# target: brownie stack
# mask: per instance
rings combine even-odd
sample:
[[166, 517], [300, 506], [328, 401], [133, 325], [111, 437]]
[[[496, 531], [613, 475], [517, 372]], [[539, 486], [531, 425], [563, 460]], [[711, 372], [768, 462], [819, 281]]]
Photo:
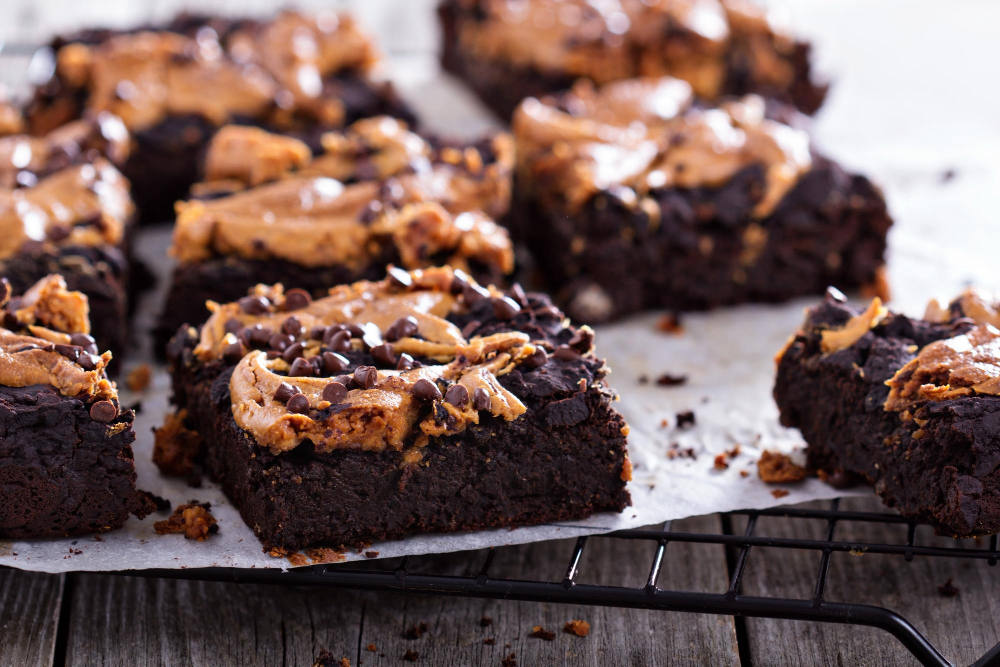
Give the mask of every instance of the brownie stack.
[[630, 502], [625, 486], [632, 470], [626, 454], [626, 424], [610, 405], [614, 397], [603, 381], [607, 370], [593, 352], [593, 332], [571, 326], [545, 296], [480, 287], [470, 276], [447, 267], [407, 272], [393, 268], [386, 280], [334, 287], [327, 296], [313, 301], [305, 292], [260, 285], [238, 302], [216, 306], [200, 332], [190, 327], [179, 331], [169, 350], [175, 400], [191, 428], [204, 436], [204, 463], [269, 551], [281, 552], [319, 545], [356, 547], [419, 532], [479, 530], [582, 518], [598, 511], [620, 511]]

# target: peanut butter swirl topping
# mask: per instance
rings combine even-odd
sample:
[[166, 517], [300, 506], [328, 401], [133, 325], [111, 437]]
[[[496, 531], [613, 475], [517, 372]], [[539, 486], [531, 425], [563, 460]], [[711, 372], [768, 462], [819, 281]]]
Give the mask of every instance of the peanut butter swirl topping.
[[746, 0], [589, 0], [467, 0], [460, 2], [482, 13], [477, 19], [462, 21], [457, 36], [463, 50], [487, 59], [497, 59], [541, 70], [588, 78], [599, 83], [641, 76], [672, 76], [688, 81], [700, 97], [716, 98], [725, 83], [728, 54], [735, 42], [747, 53], [746, 63], [755, 80], [777, 87], [789, 86], [795, 73], [786, 57], [794, 47], [794, 40], [778, 29], [761, 9]]
[[280, 258], [306, 266], [320, 266], [341, 263], [360, 268], [382, 253], [387, 246], [394, 247], [404, 268], [426, 266], [430, 257], [445, 257], [449, 264], [462, 267], [471, 259], [500, 267], [505, 273], [513, 269], [513, 254], [507, 233], [481, 211], [501, 216], [509, 206], [512, 151], [509, 138], [501, 135], [492, 142], [497, 159], [486, 166], [476, 150], [435, 149], [395, 118], [380, 117], [357, 122], [347, 132], [324, 135], [325, 153], [311, 160], [304, 144], [254, 128], [224, 127], [210, 145], [206, 168], [209, 181], [197, 189], [202, 193], [227, 191], [236, 193], [215, 200], [179, 202], [171, 252], [180, 262], [202, 261], [216, 255], [236, 255], [253, 259]]
[[[321, 452], [344, 448], [374, 450], [424, 446], [429, 438], [458, 432], [479, 421], [481, 411], [511, 421], [527, 410], [520, 400], [499, 383], [498, 378], [539, 354], [527, 335], [513, 331], [468, 339], [446, 316], [465, 307], [461, 291], [472, 291], [480, 298], [505, 299], [501, 293], [479, 287], [469, 277], [448, 267], [405, 272], [395, 268], [387, 280], [334, 287], [327, 297], [313, 301], [276, 287], [259, 286], [242, 301], [226, 305], [208, 304], [213, 313], [202, 330], [195, 354], [204, 361], [221, 359], [237, 363], [229, 384], [235, 422], [275, 453], [293, 449], [307, 439]], [[348, 369], [347, 355], [363, 350], [396, 368], [357, 367], [351, 375], [335, 375]], [[270, 332], [293, 332], [287, 340], [270, 338], [266, 346], [285, 345], [280, 353], [254, 349], [255, 341], [275, 335]]]
[[765, 218], [812, 165], [807, 133], [765, 118], [763, 100], [755, 95], [707, 109], [692, 106], [692, 87], [678, 79], [663, 77], [620, 81], [597, 88], [583, 80], [559, 99], [527, 99], [517, 108], [512, 124], [516, 141], [519, 171], [532, 189], [574, 211], [599, 191], [624, 186], [632, 191], [631, 200], [637, 204], [650, 190], [666, 187], [688, 188], [721, 186], [747, 165], [761, 165], [765, 170], [765, 192], [753, 211], [756, 217]]

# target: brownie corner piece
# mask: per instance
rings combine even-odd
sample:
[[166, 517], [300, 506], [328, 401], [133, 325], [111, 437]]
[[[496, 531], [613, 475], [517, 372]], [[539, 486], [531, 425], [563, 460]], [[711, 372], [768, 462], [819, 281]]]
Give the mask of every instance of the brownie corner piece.
[[[260, 287], [258, 298], [267, 295], [268, 309], [249, 316], [250, 301], [222, 306], [199, 331], [180, 331], [170, 349], [175, 398], [194, 428], [205, 434], [205, 463], [267, 549], [295, 550], [320, 545], [354, 547], [418, 533], [469, 531], [578, 519], [603, 511], [620, 511], [631, 502], [626, 486], [630, 476], [624, 419], [612, 408], [613, 395], [604, 382], [605, 364], [592, 353], [592, 331], [564, 325], [563, 315], [543, 295], [483, 288], [460, 272], [445, 268], [399, 272], [386, 280], [342, 286], [290, 313], [284, 308], [282, 295]], [[358, 298], [376, 304], [370, 315], [339, 316], [341, 304]], [[263, 330], [292, 330], [292, 341], [264, 340]], [[377, 324], [362, 323], [378, 311]]]
[[933, 304], [922, 319], [886, 311], [877, 300], [864, 309], [854, 308], [833, 293], [807, 313], [806, 322], [780, 353], [774, 393], [783, 425], [798, 428], [806, 441], [808, 466], [825, 477], [868, 481], [885, 503], [909, 518], [932, 525], [939, 534], [961, 537], [991, 534], [1000, 530], [1000, 399], [994, 378], [1000, 375], [1000, 360], [996, 353], [1000, 320], [996, 299], [971, 289], [943, 309]]

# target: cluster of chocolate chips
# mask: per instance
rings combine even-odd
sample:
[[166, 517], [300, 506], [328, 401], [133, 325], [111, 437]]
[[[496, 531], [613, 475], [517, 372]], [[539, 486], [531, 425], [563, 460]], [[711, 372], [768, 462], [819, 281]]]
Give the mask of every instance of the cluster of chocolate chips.
[[71, 361], [75, 362], [86, 371], [91, 371], [95, 370], [100, 359], [96, 342], [94, 338], [87, 334], [78, 333], [70, 335], [71, 344], [54, 344], [54, 350]]

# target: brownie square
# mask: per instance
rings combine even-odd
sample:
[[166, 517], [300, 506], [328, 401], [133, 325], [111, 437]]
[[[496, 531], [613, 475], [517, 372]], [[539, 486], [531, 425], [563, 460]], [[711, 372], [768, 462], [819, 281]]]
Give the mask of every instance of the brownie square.
[[818, 80], [811, 68], [810, 43], [798, 39], [770, 21], [764, 9], [744, 0], [709, 0], [619, 3], [614, 11], [603, 11], [588, 2], [484, 0], [445, 0], [438, 6], [442, 30], [442, 66], [468, 84], [491, 110], [504, 119], [510, 118], [520, 101], [526, 97], [539, 97], [569, 88], [578, 79], [585, 78], [599, 84], [642, 76], [672, 76], [689, 81], [698, 96], [713, 101], [728, 95], [757, 94], [793, 105], [806, 114], [815, 112], [823, 102], [829, 85]]
[[175, 201], [184, 197], [197, 176], [196, 164], [216, 129], [226, 123], [257, 125], [302, 137], [317, 149], [319, 134], [366, 116], [389, 114], [412, 120], [413, 116], [388, 83], [375, 81], [370, 74], [379, 61], [374, 45], [350, 16], [327, 13], [310, 16], [287, 10], [268, 20], [239, 19], [183, 14], [164, 25], [148, 25], [126, 30], [86, 30], [54, 39], [45, 52], [53, 62], [51, 78], [38, 86], [25, 113], [33, 134], [43, 133], [87, 112], [109, 111], [121, 117], [134, 136], [133, 150], [122, 170], [133, 184], [137, 204], [143, 221], [169, 221]]
[[603, 322], [646, 309], [694, 310], [747, 302], [777, 302], [822, 291], [830, 284], [846, 290], [864, 286], [884, 292], [883, 266], [887, 231], [891, 224], [881, 192], [865, 177], [849, 173], [812, 149], [806, 132], [775, 119], [796, 116], [756, 96], [728, 100], [715, 107], [696, 102], [687, 83], [667, 77], [621, 81], [598, 88], [584, 81], [560, 96], [524, 100], [512, 122], [518, 157], [512, 234], [530, 248], [550, 292], [575, 321]]
[[61, 278], [51, 275], [25, 294], [19, 308], [12, 308], [10, 283], [0, 284], [4, 314], [0, 337], [0, 452], [0, 536], [7, 538], [55, 537], [103, 532], [121, 527], [131, 513], [143, 517], [153, 508], [150, 500], [135, 488], [136, 476], [131, 445], [136, 436], [132, 428], [134, 413], [120, 406], [114, 385], [108, 381], [105, 371], [111, 353], [98, 356], [95, 340], [86, 334], [86, 297], [78, 292], [69, 292]]
[[886, 504], [897, 509], [903, 516], [932, 525], [939, 534], [960, 537], [992, 534], [1000, 530], [1000, 404], [996, 378], [1000, 375], [999, 332], [1000, 316], [996, 299], [970, 289], [944, 309], [932, 304], [923, 320], [886, 311], [877, 298], [866, 310], [849, 306], [840, 294], [831, 292], [821, 304], [809, 310], [804, 324], [779, 354], [774, 393], [783, 425], [800, 429], [806, 441], [809, 468], [836, 486], [859, 480], [870, 483]]
[[330, 286], [384, 277], [388, 263], [410, 269], [446, 263], [462, 268], [485, 283], [500, 283], [513, 269], [513, 251], [506, 229], [491, 220], [506, 214], [510, 206], [513, 159], [512, 139], [503, 133], [465, 144], [416, 134], [401, 120], [386, 116], [360, 120], [342, 132], [330, 132], [322, 137], [323, 150], [314, 156], [302, 142], [255, 128], [227, 126], [212, 141], [204, 164], [205, 180], [192, 189], [200, 199], [179, 203], [171, 253], [178, 261], [157, 332], [157, 347], [160, 351], [181, 324], [198, 325], [210, 315], [204, 303], [236, 301], [255, 285], [281, 283], [321, 297]]
[[626, 484], [631, 475], [626, 446], [627, 425], [611, 405], [615, 397], [604, 382], [606, 366], [593, 352], [593, 331], [571, 326], [545, 295], [483, 288], [463, 272], [446, 267], [408, 272], [394, 270], [388, 279], [332, 288], [328, 296], [310, 302], [274, 287], [260, 286], [237, 303], [219, 306], [200, 332], [190, 327], [180, 330], [169, 346], [174, 398], [190, 429], [203, 435], [203, 462], [268, 551], [282, 552], [323, 545], [355, 547], [417, 533], [466, 531], [578, 519], [600, 511], [620, 511], [630, 502]]

